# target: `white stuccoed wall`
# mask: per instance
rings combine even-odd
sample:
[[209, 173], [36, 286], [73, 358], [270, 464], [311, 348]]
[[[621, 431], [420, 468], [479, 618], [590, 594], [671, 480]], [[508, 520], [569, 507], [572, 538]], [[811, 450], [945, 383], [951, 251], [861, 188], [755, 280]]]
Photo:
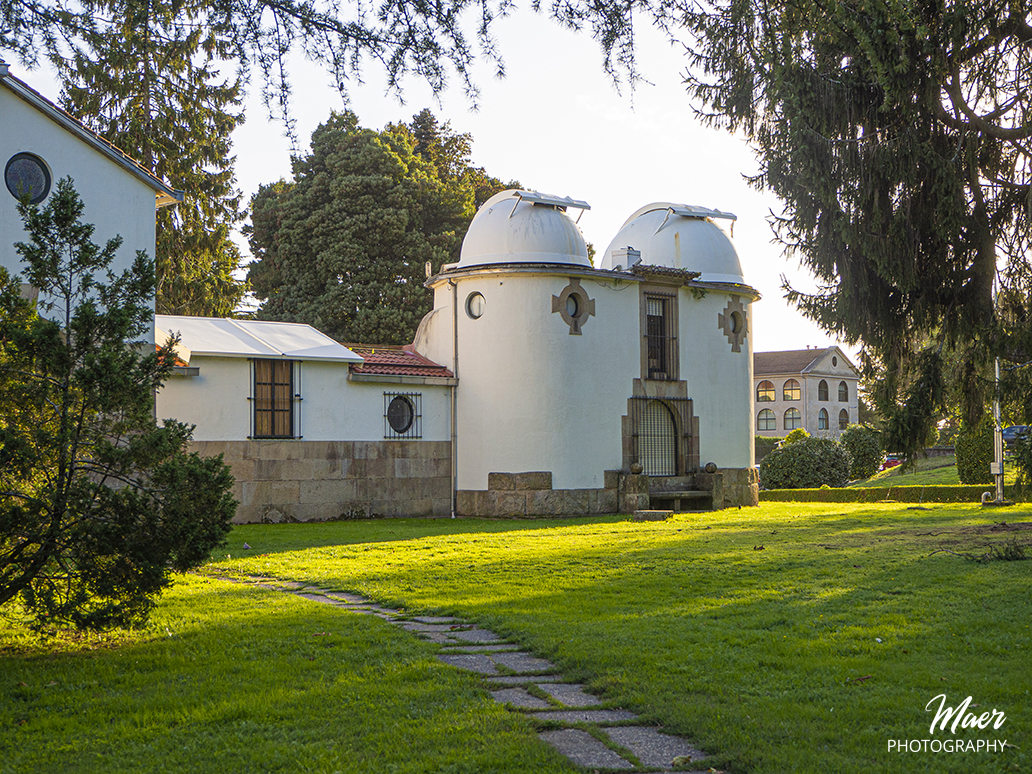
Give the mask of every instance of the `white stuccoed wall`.
[[[410, 385], [381, 383], [349, 382], [347, 364], [313, 361], [301, 363], [301, 431], [304, 441], [384, 441], [384, 392], [420, 393], [422, 397], [422, 440], [447, 441], [450, 437], [448, 388], [435, 385]], [[194, 355], [189, 364], [201, 368], [196, 377], [172, 377], [157, 395], [157, 414], [159, 418], [172, 417], [196, 425], [194, 441], [238, 441], [247, 439], [251, 429], [250, 368], [247, 358], [219, 358]]]
[[[120, 234], [124, 240], [112, 269], [117, 273], [132, 265], [137, 250], [144, 250], [152, 261], [155, 254], [155, 191], [147, 185], [4, 88], [0, 87], [0, 166], [5, 166], [12, 156], [20, 152], [34, 153], [47, 163], [52, 177], [51, 196], [61, 178], [72, 177], [77, 191], [84, 204], [83, 220], [96, 226], [93, 241], [102, 246], [112, 237]], [[0, 263], [12, 274], [22, 274], [21, 257], [15, 252], [13, 243], [27, 239], [16, 209], [17, 202], [4, 185], [0, 189]]]
[[[621, 417], [627, 413], [627, 399], [640, 369], [638, 290], [637, 283], [581, 278], [581, 285], [595, 302], [595, 316], [588, 318], [581, 335], [573, 335], [559, 313], [551, 313], [552, 295], [559, 295], [574, 275], [557, 269], [555, 273], [481, 274], [457, 278], [459, 350], [458, 427], [458, 489], [486, 490], [489, 472], [551, 471], [553, 489], [587, 489], [604, 487], [604, 471], [622, 468]], [[451, 363], [450, 287], [439, 286], [438, 302], [447, 301], [439, 324], [432, 325], [433, 341], [423, 353], [439, 362]], [[487, 311], [476, 321], [465, 313], [465, 301], [471, 292], [483, 293]]]
[[[753, 425], [752, 334], [747, 335], [740, 352], [732, 352], [730, 342], [717, 324], [718, 315], [724, 312], [732, 296], [727, 292], [711, 291], [697, 300], [688, 289], [679, 291], [679, 338], [682, 357], [680, 377], [688, 383], [688, 395], [693, 401], [693, 412], [699, 419], [699, 449], [701, 467], [712, 461], [720, 468], [748, 468], [755, 464]], [[738, 295], [739, 300], [745, 305], [748, 322], [752, 325], [749, 296]]]

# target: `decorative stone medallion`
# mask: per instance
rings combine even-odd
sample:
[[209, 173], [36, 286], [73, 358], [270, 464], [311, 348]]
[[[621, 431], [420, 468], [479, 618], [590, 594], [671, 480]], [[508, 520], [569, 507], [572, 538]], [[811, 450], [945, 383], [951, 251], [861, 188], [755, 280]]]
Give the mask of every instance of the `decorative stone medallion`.
[[595, 299], [589, 299], [586, 291], [581, 287], [579, 278], [571, 278], [569, 283], [559, 296], [552, 295], [552, 313], [558, 312], [563, 320], [570, 328], [570, 335], [581, 335], [581, 329], [587, 321], [589, 316], [595, 316]]
[[732, 295], [731, 299], [723, 312], [718, 314], [718, 328], [722, 329], [731, 346], [731, 352], [741, 352], [741, 346], [746, 340], [748, 329], [748, 320], [746, 310], [738, 295]]

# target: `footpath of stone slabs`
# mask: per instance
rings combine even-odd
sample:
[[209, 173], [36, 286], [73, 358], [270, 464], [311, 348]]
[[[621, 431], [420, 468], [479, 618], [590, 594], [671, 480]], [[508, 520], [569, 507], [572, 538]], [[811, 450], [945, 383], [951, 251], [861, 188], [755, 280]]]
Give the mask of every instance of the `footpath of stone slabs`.
[[[311, 601], [333, 605], [352, 612], [374, 615], [440, 646], [439, 659], [450, 666], [481, 675], [493, 698], [513, 711], [527, 714], [547, 729], [537, 735], [577, 765], [587, 769], [613, 771], [689, 771], [706, 755], [681, 739], [634, 723], [638, 716], [626, 710], [603, 707], [602, 699], [584, 691], [583, 686], [565, 681], [550, 662], [523, 651], [493, 632], [450, 616], [407, 615], [402, 611], [382, 606], [355, 594], [327, 590], [299, 582], [250, 577], [249, 581], [262, 588], [293, 593]], [[604, 744], [599, 738], [607, 738], [611, 744]]]

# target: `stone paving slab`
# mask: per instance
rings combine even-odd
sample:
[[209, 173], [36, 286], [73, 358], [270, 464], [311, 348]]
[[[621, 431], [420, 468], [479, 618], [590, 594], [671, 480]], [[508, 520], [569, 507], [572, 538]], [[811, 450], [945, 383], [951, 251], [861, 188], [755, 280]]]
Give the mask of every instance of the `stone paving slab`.
[[693, 762], [703, 759], [705, 754], [694, 748], [682, 739], [655, 731], [655, 729], [629, 726], [604, 729], [606, 733], [612, 741], [632, 751], [639, 759], [643, 765], [671, 770], [671, 761], [680, 756], [687, 756]]
[[507, 688], [499, 690], [492, 691], [491, 694], [495, 701], [501, 704], [508, 704], [514, 707], [530, 709], [545, 709], [549, 707], [549, 703], [532, 695], [523, 688]]
[[531, 713], [534, 717], [542, 721], [548, 721], [566, 724], [585, 723], [602, 725], [611, 724], [638, 719], [634, 713], [624, 710], [558, 710]]
[[487, 675], [497, 675], [497, 668], [494, 662], [489, 656], [480, 654], [463, 654], [447, 655], [443, 654], [436, 657], [444, 663], [461, 669]]
[[556, 683], [537, 686], [562, 704], [574, 708], [595, 706], [601, 704], [602, 700], [593, 695], [586, 693], [581, 685], [564, 683]]
[[328, 591], [323, 594], [329, 598], [341, 601], [349, 604], [360, 605], [365, 605], [369, 604], [369, 600], [360, 596], [343, 592]]
[[457, 641], [466, 642], [477, 644], [484, 644], [497, 642], [501, 642], [502, 638], [495, 633], [488, 630], [474, 628], [470, 629], [453, 630], [447, 633], [447, 636]]
[[471, 644], [470, 645], [449, 643], [448, 647], [442, 649], [442, 653], [475, 653], [498, 652], [510, 652], [518, 650], [518, 646], [510, 643], [490, 644], [483, 645]]
[[494, 662], [516, 673], [526, 673], [554, 671], [555, 667], [552, 663], [545, 659], [534, 657], [524, 652], [515, 652], [511, 653], [499, 653], [490, 657]]
[[545, 683], [559, 682], [563, 680], [563, 677], [559, 675], [536, 675], [532, 676], [517, 675], [513, 676], [492, 676], [486, 679], [492, 685], [517, 685], [532, 684], [539, 685]]
[[456, 646], [456, 642], [444, 634], [436, 632], [416, 632], [416, 634], [425, 640], [438, 644], [448, 646]]
[[427, 624], [461, 623], [455, 617], [449, 616], [415, 616], [412, 620], [416, 622]]
[[409, 621], [398, 621], [398, 625], [405, 630], [420, 633], [428, 632], [441, 633], [450, 633], [455, 629], [455, 625], [445, 624], [431, 624]]
[[618, 770], [633, 770], [635, 766], [584, 731], [572, 729], [543, 732], [538, 737], [552, 746], [574, 763], [585, 768], [602, 768]]
[[312, 592], [295, 592], [295, 596], [297, 596], [312, 601], [325, 603], [329, 600], [324, 594]]

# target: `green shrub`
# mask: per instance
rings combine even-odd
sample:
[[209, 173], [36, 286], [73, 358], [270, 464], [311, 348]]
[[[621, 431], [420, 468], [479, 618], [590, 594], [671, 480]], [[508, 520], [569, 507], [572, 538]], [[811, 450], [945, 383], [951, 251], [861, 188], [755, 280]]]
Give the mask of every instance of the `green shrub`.
[[[761, 502], [829, 502], [840, 503], [894, 501], [900, 502], [929, 503], [980, 502], [982, 494], [987, 489], [983, 486], [959, 486], [942, 485], [938, 486], [908, 486], [823, 489], [819, 488], [799, 489], [761, 490], [759, 498]], [[1020, 502], [1021, 493], [1017, 487], [1009, 486], [1005, 488], [1005, 497]]]
[[785, 439], [780, 437], [773, 437], [755, 436], [755, 458], [758, 463], [781, 443]]
[[803, 440], [811, 437], [809, 433], [803, 428], [796, 428], [788, 433], [784, 440], [784, 445], [794, 444]]
[[851, 424], [841, 434], [839, 441], [849, 454], [851, 459], [850, 480], [867, 479], [878, 471], [884, 458], [880, 433], [868, 424]]
[[806, 437], [790, 443], [791, 433], [785, 443], [767, 455], [761, 463], [760, 474], [762, 486], [768, 489], [789, 489], [819, 487], [823, 485], [839, 488], [849, 481], [850, 461], [848, 452], [838, 443], [829, 439]]
[[1032, 434], [1026, 434], [1017, 436], [1014, 446], [1014, 463], [1017, 470], [1017, 484], [1025, 491], [1032, 491]]
[[987, 414], [975, 428], [962, 423], [955, 445], [958, 476], [962, 484], [988, 484], [994, 482], [989, 468], [994, 456], [993, 443], [993, 420]]

